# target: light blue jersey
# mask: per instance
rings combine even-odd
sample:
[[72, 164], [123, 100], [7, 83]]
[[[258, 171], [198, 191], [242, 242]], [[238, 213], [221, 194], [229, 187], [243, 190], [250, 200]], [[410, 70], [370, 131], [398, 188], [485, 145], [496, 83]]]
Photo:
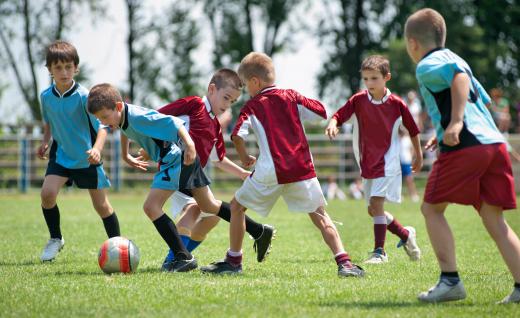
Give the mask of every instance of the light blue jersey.
[[[498, 130], [486, 105], [490, 102], [490, 97], [482, 86], [474, 76], [468, 64], [460, 57], [448, 49], [438, 48], [425, 55], [417, 66], [416, 75], [429, 115], [436, 130], [441, 152], [456, 150], [475, 145], [501, 143], [505, 142], [504, 138]], [[451, 83], [456, 73], [467, 73], [471, 81], [470, 90], [464, 112], [464, 126], [459, 136], [460, 142], [457, 146], [451, 147], [442, 143], [444, 132], [451, 119]]]
[[91, 149], [95, 143], [100, 125], [99, 121], [87, 111], [87, 104], [88, 90], [74, 81], [72, 87], [62, 95], [53, 84], [41, 93], [40, 97], [41, 99], [43, 121], [49, 125], [53, 141], [50, 156], [55, 158], [55, 162], [68, 169], [77, 169], [89, 167], [87, 150]]
[[125, 104], [123, 112], [124, 117], [121, 126], [122, 131], [128, 138], [133, 140], [139, 144], [150, 156], [153, 161], [160, 163], [160, 170], [155, 176], [151, 187], [168, 190], [177, 190], [179, 185], [179, 179], [182, 161], [181, 160], [182, 151], [178, 145], [179, 143], [178, 131], [184, 125], [184, 121], [176, 117], [165, 115], [153, 110], [130, 104]]

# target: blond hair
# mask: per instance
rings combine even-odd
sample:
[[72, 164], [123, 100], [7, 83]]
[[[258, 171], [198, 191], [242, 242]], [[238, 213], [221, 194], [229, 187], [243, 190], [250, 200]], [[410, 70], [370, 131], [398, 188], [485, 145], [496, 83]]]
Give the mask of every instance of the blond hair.
[[89, 93], [87, 103], [88, 111], [93, 114], [104, 109], [115, 110], [117, 102], [122, 102], [122, 98], [118, 90], [113, 85], [106, 83], [102, 83], [92, 87]]
[[433, 45], [436, 47], [444, 47], [446, 38], [446, 25], [444, 19], [440, 13], [430, 8], [425, 8], [413, 13], [407, 20], [405, 26], [405, 36], [416, 40], [422, 47], [429, 47]]
[[361, 65], [361, 70], [359, 71], [371, 70], [378, 71], [384, 76], [386, 76], [389, 72], [390, 74], [390, 64], [388, 59], [383, 56], [379, 55], [371, 55], [364, 59]]
[[274, 83], [275, 79], [275, 72], [273, 62], [271, 58], [267, 55], [263, 53], [255, 52], [251, 52], [244, 57], [241, 62], [239, 66], [238, 71], [239, 76], [243, 79], [248, 80], [253, 77], [256, 77], [268, 84]]

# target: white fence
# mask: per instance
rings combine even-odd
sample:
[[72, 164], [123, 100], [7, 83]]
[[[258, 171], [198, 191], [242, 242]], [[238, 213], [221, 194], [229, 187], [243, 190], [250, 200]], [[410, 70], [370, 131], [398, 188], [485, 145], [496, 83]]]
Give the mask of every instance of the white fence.
[[[43, 181], [47, 162], [37, 158], [36, 150], [40, 144], [40, 138], [29, 136], [2, 136], [0, 140], [0, 189], [17, 189], [23, 193], [30, 188], [40, 188]], [[319, 178], [324, 181], [331, 177], [335, 178], [341, 187], [359, 175], [358, 169], [353, 156], [351, 139], [350, 135], [340, 135], [334, 141], [330, 141], [327, 137], [321, 134], [309, 134], [308, 138]], [[105, 146], [103, 153], [104, 168], [109, 176], [116, 191], [124, 187], [130, 187], [138, 185], [148, 186], [152, 178], [152, 174], [157, 170], [152, 162], [147, 172], [142, 172], [126, 165], [121, 159], [119, 153], [119, 138], [115, 135], [110, 135]], [[227, 188], [233, 189], [241, 182], [234, 177], [210, 166], [208, 172], [214, 183], [214, 187]], [[425, 155], [425, 163], [422, 171], [416, 176], [419, 180], [426, 177], [434, 159]], [[227, 156], [238, 163], [238, 158], [232, 144], [226, 135], [226, 142]], [[519, 152], [520, 146], [520, 135], [511, 135], [509, 139], [512, 146]], [[514, 172], [516, 176], [520, 175], [520, 163], [512, 159]], [[254, 142], [250, 141], [248, 145], [252, 154], [256, 153]], [[517, 185], [516, 190], [520, 190], [519, 178], [514, 178]], [[131, 145], [131, 151], [136, 152], [137, 145]]]

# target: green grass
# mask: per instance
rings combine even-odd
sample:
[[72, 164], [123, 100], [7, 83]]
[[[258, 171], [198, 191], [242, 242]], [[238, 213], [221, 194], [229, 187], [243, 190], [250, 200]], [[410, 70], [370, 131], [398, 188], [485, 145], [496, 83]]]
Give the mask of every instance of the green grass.
[[[463, 301], [438, 305], [421, 304], [416, 299], [417, 293], [430, 287], [437, 279], [438, 267], [426, 234], [418, 203], [407, 202], [386, 207], [403, 223], [415, 226], [418, 231], [418, 240], [423, 252], [423, 259], [415, 263], [409, 262], [404, 252], [395, 248], [397, 238], [390, 234], [386, 239], [390, 262], [382, 266], [366, 266], [367, 277], [360, 279], [341, 279], [336, 276], [336, 267], [331, 255], [306, 215], [288, 213], [284, 203], [280, 201], [267, 219], [262, 219], [254, 213], [249, 214], [258, 220], [276, 225], [278, 232], [271, 254], [265, 263], [256, 263], [251, 239], [245, 238], [244, 274], [237, 277], [212, 277], [203, 275], [198, 271], [182, 274], [161, 273], [158, 269], [168, 248], [140, 209], [146, 193], [127, 189], [123, 194], [111, 194], [110, 199], [118, 214], [123, 234], [135, 241], [141, 252], [141, 261], [136, 274], [105, 276], [97, 266], [98, 247], [106, 239], [102, 223], [93, 210], [87, 193], [74, 191], [61, 194], [59, 200], [62, 228], [66, 244], [56, 261], [49, 264], [40, 264], [39, 256], [48, 236], [39, 205], [38, 192], [26, 195], [0, 194], [0, 317], [117, 317], [121, 316], [222, 317], [240, 316], [255, 317], [424, 317], [479, 316], [518, 317], [519, 306], [500, 306], [493, 304], [511, 291], [513, 281], [497, 250], [481, 224], [477, 213], [468, 207], [451, 206], [447, 214], [456, 238], [459, 268], [469, 296]], [[338, 226], [342, 239], [355, 262], [361, 262], [372, 247], [372, 226], [362, 201], [332, 201], [327, 208], [334, 220], [343, 222], [344, 226]], [[200, 264], [204, 265], [223, 257], [228, 244], [227, 224], [222, 222], [195, 252]], [[515, 232], [520, 233], [520, 218], [517, 211], [505, 214]]]

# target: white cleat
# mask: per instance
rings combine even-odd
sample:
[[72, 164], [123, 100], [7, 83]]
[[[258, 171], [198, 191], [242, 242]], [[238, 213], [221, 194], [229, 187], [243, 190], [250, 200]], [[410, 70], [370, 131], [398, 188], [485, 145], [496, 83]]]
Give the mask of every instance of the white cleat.
[[51, 261], [56, 257], [63, 247], [65, 242], [63, 238], [60, 239], [56, 238], [51, 238], [47, 243], [44, 249], [40, 258], [41, 262]]
[[426, 292], [423, 292], [418, 295], [418, 299], [423, 302], [434, 303], [452, 301], [461, 300], [466, 298], [466, 292], [463, 285], [462, 281], [460, 281], [454, 285], [449, 285], [441, 279], [437, 284]]
[[507, 304], [516, 303], [520, 303], [520, 289], [518, 288], [514, 288], [513, 292], [509, 295], [507, 296], [499, 302], [497, 303], [500, 304]]
[[406, 242], [400, 241], [397, 247], [399, 248], [399, 247], [403, 246], [404, 249], [408, 256], [409, 256], [410, 260], [415, 261], [419, 260], [421, 256], [421, 251], [417, 244], [416, 235], [416, 229], [410, 226], [405, 226], [407, 227], [403, 227], [409, 232], [409, 236]]
[[380, 264], [387, 263], [388, 261], [388, 257], [386, 253], [381, 249], [383, 248], [378, 248], [373, 251], [374, 252], [368, 253], [370, 254], [368, 259], [364, 261], [364, 264]]

